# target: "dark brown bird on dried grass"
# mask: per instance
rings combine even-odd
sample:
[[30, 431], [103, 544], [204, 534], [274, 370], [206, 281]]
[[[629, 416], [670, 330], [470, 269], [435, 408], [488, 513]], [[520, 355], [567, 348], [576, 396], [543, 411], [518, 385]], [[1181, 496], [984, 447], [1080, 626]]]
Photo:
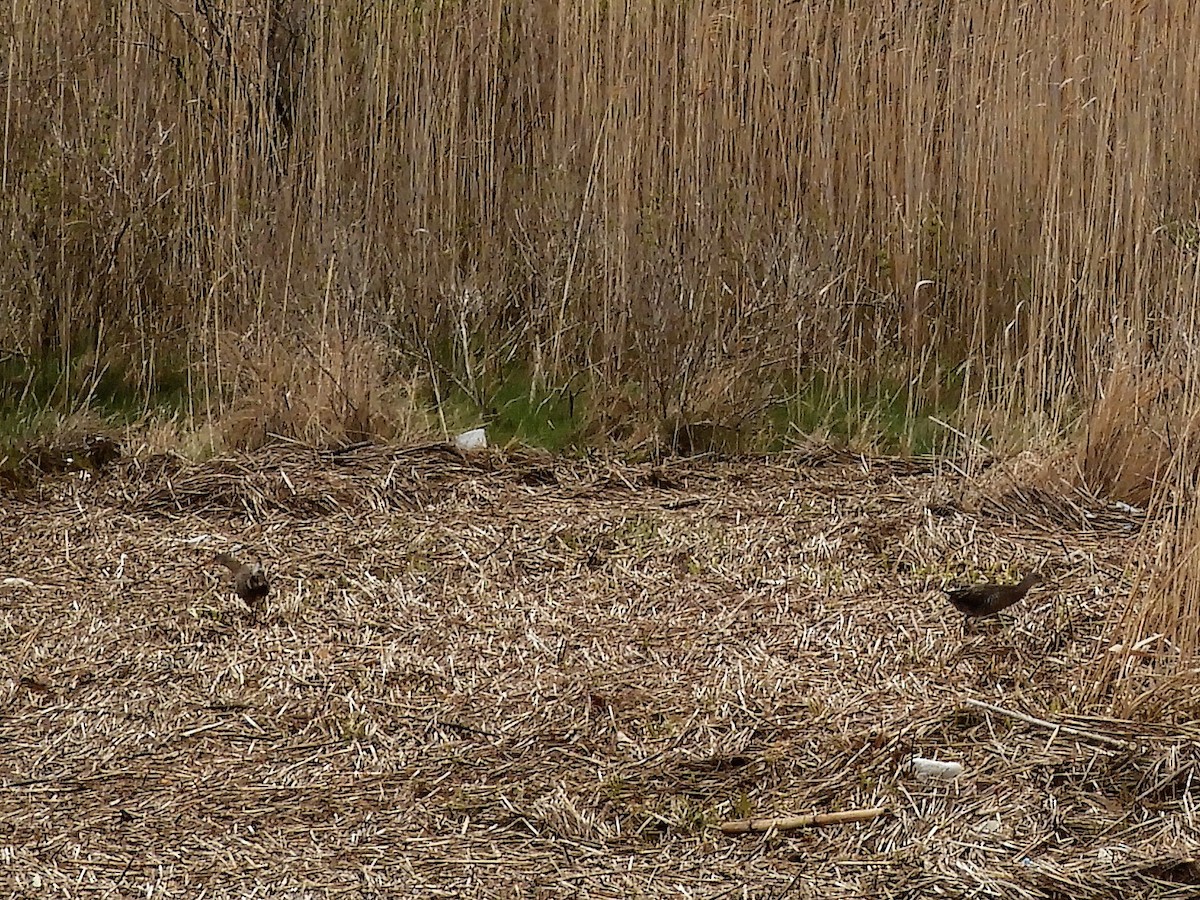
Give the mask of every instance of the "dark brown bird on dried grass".
[[227, 553], [222, 552], [216, 556], [215, 562], [227, 567], [233, 575], [234, 587], [237, 594], [252, 610], [260, 607], [270, 591], [270, 583], [261, 565], [257, 563], [243, 564]]
[[994, 615], [1020, 601], [1033, 585], [1042, 580], [1040, 574], [1036, 571], [1028, 574], [1022, 581], [1015, 585], [984, 584], [946, 590], [950, 603], [969, 618], [984, 617]]

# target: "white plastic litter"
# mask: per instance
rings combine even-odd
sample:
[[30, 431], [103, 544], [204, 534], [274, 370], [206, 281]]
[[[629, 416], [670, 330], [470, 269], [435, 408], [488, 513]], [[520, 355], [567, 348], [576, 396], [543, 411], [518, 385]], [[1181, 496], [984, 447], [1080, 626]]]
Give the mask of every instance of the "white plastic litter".
[[459, 434], [454, 441], [454, 446], [461, 451], [471, 451], [475, 450], [486, 449], [487, 445], [486, 430], [481, 427]]
[[960, 764], [952, 762], [945, 762], [918, 757], [913, 757], [910, 764], [913, 771], [919, 778], [924, 779], [935, 778], [949, 780], [957, 777], [963, 772], [963, 768]]

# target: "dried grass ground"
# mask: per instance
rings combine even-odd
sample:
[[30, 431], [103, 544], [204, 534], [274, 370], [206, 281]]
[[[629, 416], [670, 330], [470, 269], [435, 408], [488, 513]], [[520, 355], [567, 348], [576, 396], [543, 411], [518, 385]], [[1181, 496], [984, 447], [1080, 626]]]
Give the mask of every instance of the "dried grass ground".
[[[920, 464], [817, 453], [751, 461], [673, 461], [659, 466], [492, 456], [464, 460], [445, 451], [360, 448], [333, 454], [286, 448], [196, 466], [162, 458], [0, 494], [0, 873], [13, 895], [634, 897], [1064, 897], [1193, 896], [1197, 839], [1192, 790], [1200, 728], [1072, 719], [1112, 603], [1123, 592], [1138, 523], [1120, 512], [1015, 495], [964, 506], [962, 479]], [[1044, 561], [1053, 578], [1001, 625], [965, 629], [936, 588], [943, 583]], [[209, 561], [216, 550], [242, 544], [269, 564], [278, 581], [267, 614], [253, 622]], [[740, 838], [713, 829], [722, 819], [880, 806], [893, 813], [866, 823]], [[913, 753], [962, 763], [966, 772], [951, 783], [918, 781], [904, 766]], [[963, 703], [972, 698], [1061, 722], [1101, 737], [1050, 731]]]

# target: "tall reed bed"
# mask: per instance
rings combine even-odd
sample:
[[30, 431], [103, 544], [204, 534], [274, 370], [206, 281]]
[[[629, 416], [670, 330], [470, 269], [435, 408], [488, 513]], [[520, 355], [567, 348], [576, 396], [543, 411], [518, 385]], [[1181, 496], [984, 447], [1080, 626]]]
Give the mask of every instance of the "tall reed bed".
[[968, 400], [962, 422], [1003, 435], [1017, 422], [1050, 432], [1066, 427], [1104, 391], [1118, 353], [1141, 369], [1185, 340], [1197, 292], [1200, 65], [1200, 13], [1185, 1], [1033, 4], [983, 2], [563, 3], [534, 0], [416, 4], [270, 2], [160, 3], [13, 0], [0, 14], [7, 59], [0, 201], [5, 217], [0, 272], [3, 342], [14, 353], [94, 354], [100, 366], [132, 360], [128, 378], [143, 385], [166, 360], [193, 362], [210, 398], [262, 390], [285, 361], [299, 384], [338, 379], [348, 343], [368, 342], [380, 360], [379, 383], [415, 373], [478, 398], [516, 366], [538, 385], [572, 385], [655, 420], [736, 417], [784, 398], [816, 374], [847, 395], [894, 378], [915, 411], [955, 383]]

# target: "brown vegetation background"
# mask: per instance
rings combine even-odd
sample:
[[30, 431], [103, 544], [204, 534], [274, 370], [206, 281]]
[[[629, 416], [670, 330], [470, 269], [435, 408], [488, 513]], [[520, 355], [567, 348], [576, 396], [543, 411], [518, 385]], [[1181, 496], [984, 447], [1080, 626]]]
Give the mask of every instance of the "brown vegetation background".
[[651, 419], [732, 415], [782, 395], [818, 372], [850, 386], [889, 376], [914, 387], [914, 403], [936, 401], [953, 370], [978, 424], [1062, 428], [1094, 405], [1118, 372], [1125, 390], [1144, 390], [1139, 372], [1172, 369], [1159, 386], [1189, 385], [1200, 232], [1196, 201], [1200, 165], [1199, 14], [1185, 1], [997, 5], [991, 2], [565, 3], [537, 1], [408, 4], [277, 2], [16, 2], [1, 9], [3, 100], [1, 338], [10, 352], [72, 355], [87, 347], [143, 387], [168, 360], [190, 364], [207, 405], [244, 393], [278, 406], [273, 394], [315, 386], [368, 432], [390, 384], [417, 377], [476, 396], [514, 366], [539, 383], [587, 388], [603, 407], [617, 398]]
[[[1162, 669], [1194, 679], [1200, 644], [1200, 471], [1195, 463], [1200, 387], [1196, 308], [1200, 298], [1200, 11], [1190, 0], [1037, 3], [964, 0], [741, 2], [308, 2], [15, 0], [0, 7], [0, 406], [29, 397], [29, 371], [86, 369], [79, 407], [102, 373], [116, 373], [130, 393], [150, 398], [166, 378], [185, 376], [187, 411], [232, 423], [235, 445], [250, 446], [270, 436], [395, 436], [415, 414], [465, 396], [481, 410], [506, 382], [583, 397], [596, 433], [631, 439], [673, 423], [742, 428], [817, 383], [832, 398], [898, 385], [910, 418], [936, 411], [965, 447], [1057, 445], [1059, 485], [1152, 510], [1131, 608], [1117, 634], [1130, 654], [1102, 657], [1143, 698]], [[1144, 635], [1164, 639], [1162, 655], [1146, 657]]]

